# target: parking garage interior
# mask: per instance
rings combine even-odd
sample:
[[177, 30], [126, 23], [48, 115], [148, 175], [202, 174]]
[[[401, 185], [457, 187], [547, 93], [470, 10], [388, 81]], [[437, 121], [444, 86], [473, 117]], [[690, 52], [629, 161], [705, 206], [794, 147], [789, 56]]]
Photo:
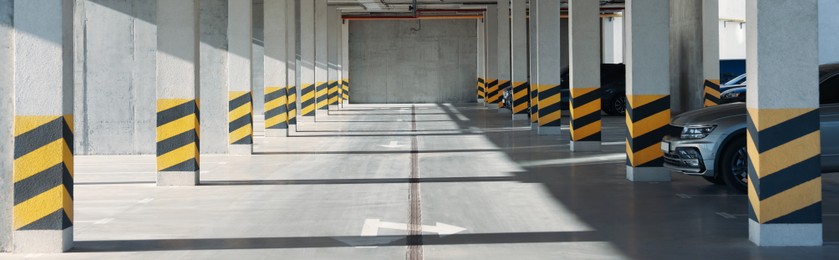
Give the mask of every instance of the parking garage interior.
[[837, 134], [839, 124], [839, 0], [128, 0], [0, 0], [0, 195], [0, 259], [668, 259], [831, 259], [839, 257], [839, 175]]

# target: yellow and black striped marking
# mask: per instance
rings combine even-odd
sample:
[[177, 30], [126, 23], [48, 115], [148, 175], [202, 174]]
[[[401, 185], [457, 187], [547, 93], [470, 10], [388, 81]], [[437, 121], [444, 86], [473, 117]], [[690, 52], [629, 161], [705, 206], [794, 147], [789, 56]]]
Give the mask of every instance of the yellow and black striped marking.
[[818, 109], [755, 109], [749, 108], [747, 134], [747, 150], [749, 157], [748, 185], [749, 211], [751, 219], [761, 224], [787, 224], [822, 223], [822, 183], [820, 167], [820, 121]]
[[63, 230], [73, 226], [73, 119], [72, 114], [62, 116], [16, 116], [14, 131], [14, 154], [13, 171], [14, 191], [13, 226], [14, 230]]
[[[253, 118], [252, 95], [250, 91], [231, 91], [229, 94], [229, 113], [228, 117], [229, 125], [229, 144], [253, 144]], [[270, 117], [268, 111], [266, 111], [266, 118]], [[273, 92], [285, 92], [280, 88], [281, 90]], [[282, 106], [283, 111], [286, 106]], [[266, 101], [268, 97], [266, 93]], [[275, 111], [271, 113], [274, 115]], [[266, 103], [266, 109], [268, 106]], [[268, 124], [266, 119], [266, 125]]]
[[527, 114], [529, 110], [529, 89], [530, 87], [528, 82], [513, 82], [513, 106], [512, 110], [514, 114]]
[[720, 80], [704, 80], [704, 106], [707, 107], [719, 105], [721, 101], [720, 94], [721, 96], [720, 89]]
[[[503, 90], [511, 85], [511, 82], [508, 80], [497, 80], [494, 91], [492, 94], [492, 99], [491, 103], [503, 103], [499, 101], [501, 101], [502, 93]], [[500, 104], [499, 107], [502, 105], [504, 104]]]
[[537, 123], [538, 125], [538, 91], [539, 85], [531, 84], [530, 87], [530, 91], [529, 95], [530, 99], [530, 113], [531, 123]]
[[315, 84], [304, 84], [301, 90], [301, 116], [313, 116], [315, 109]]
[[327, 89], [328, 83], [326, 82], [320, 82], [316, 83], [316, 109], [326, 109], [326, 108], [328, 104], [328, 87]]
[[343, 103], [344, 100], [343, 95], [343, 89], [344, 83], [343, 79], [342, 79], [337, 82], [338, 88], [337, 96], [338, 100], [338, 103]]
[[349, 89], [350, 85], [349, 80], [345, 78], [345, 79], [342, 80], [342, 99], [345, 100], [349, 100], [350, 96], [349, 95]]
[[628, 130], [626, 141], [627, 165], [634, 167], [659, 167], [663, 166], [663, 153], [660, 148], [660, 143], [663, 137], [667, 134], [670, 117], [670, 95], [627, 95], [628, 104], [626, 114], [626, 125]]
[[200, 162], [199, 141], [200, 137], [199, 110], [199, 101], [191, 99], [159, 99], [157, 103], [157, 169], [159, 172], [176, 171], [198, 171]]
[[290, 124], [296, 124], [297, 116], [297, 93], [296, 86], [291, 85], [286, 87], [287, 93], [286, 92], [287, 102], [287, 112], [288, 110], [287, 123]]
[[485, 99], [486, 95], [485, 93], [486, 89], [485, 90], [486, 84], [484, 78], [478, 78], [477, 87], [478, 92], [477, 93], [477, 98], [480, 99]]
[[329, 105], [337, 105], [339, 101], [338, 98], [338, 94], [339, 90], [338, 81], [329, 81], [328, 84], [328, 101]]
[[488, 103], [495, 103], [498, 101], [496, 101], [498, 93], [498, 80], [494, 79], [488, 79], [487, 81], [486, 94], [485, 92], [486, 96], [485, 102]]
[[571, 132], [572, 141], [579, 142], [591, 141], [598, 142], [601, 140], [601, 130], [602, 126], [601, 115], [601, 97], [600, 88], [595, 87], [593, 88], [570, 88], [571, 99], [569, 104], [571, 112], [570, 132]]
[[[287, 106], [288, 102], [287, 89], [284, 87], [265, 87], [265, 129], [284, 129], [288, 128], [288, 108]], [[229, 130], [233, 131], [234, 129], [232, 123]], [[233, 105], [232, 100], [230, 108], [233, 109]], [[233, 119], [233, 115], [231, 113], [231, 119]]]
[[561, 93], [559, 85], [542, 84], [538, 86], [538, 96], [539, 100], [538, 119], [539, 126], [544, 127], [561, 127]]

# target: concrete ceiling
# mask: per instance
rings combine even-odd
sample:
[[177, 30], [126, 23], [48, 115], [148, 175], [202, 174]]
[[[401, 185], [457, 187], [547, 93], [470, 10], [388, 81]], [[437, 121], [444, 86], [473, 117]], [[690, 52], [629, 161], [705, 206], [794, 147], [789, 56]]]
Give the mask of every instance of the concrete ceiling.
[[[344, 13], [358, 14], [411, 12], [409, 8], [412, 4], [414, 0], [328, 0], [329, 5], [338, 7]], [[443, 9], [447, 10], [456, 9], [461, 9], [465, 10], [472, 9], [482, 9], [489, 5], [493, 5], [498, 1], [492, 0], [416, 0], [418, 9]], [[601, 6], [607, 9], [623, 9], [625, 0], [601, 0]], [[560, 0], [565, 8], [567, 0]]]

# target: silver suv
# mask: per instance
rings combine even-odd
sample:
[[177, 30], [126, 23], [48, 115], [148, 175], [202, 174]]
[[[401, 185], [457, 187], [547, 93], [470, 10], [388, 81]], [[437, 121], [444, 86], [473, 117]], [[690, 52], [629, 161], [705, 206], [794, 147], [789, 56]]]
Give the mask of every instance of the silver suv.
[[[714, 184], [725, 184], [744, 193], [747, 186], [748, 167], [746, 146], [747, 109], [745, 103], [739, 102], [695, 110], [671, 118], [671, 126], [682, 131], [680, 136], [665, 136], [660, 146], [664, 154], [664, 167], [689, 175], [701, 176]], [[839, 64], [828, 64], [819, 66], [820, 87], [821, 153], [822, 172], [832, 172], [839, 171]]]

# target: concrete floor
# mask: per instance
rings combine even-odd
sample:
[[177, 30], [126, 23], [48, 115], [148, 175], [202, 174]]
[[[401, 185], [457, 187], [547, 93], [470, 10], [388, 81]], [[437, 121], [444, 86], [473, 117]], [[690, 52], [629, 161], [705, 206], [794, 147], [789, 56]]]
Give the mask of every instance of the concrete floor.
[[[567, 137], [536, 136], [523, 122], [510, 123], [509, 114], [472, 105], [354, 105], [319, 118], [318, 122], [301, 125], [295, 138], [266, 138], [257, 132], [254, 156], [202, 156], [202, 185], [197, 187], [158, 188], [154, 183], [154, 156], [112, 156], [76, 157], [75, 250], [62, 255], [0, 255], [1, 259], [180, 259], [404, 259], [411, 255], [428, 259], [780, 259], [818, 259], [839, 257], [839, 174], [824, 176], [825, 247], [809, 248], [757, 248], [747, 239], [747, 198], [698, 178], [674, 174], [671, 183], [629, 183], [625, 178], [623, 117], [605, 117], [603, 153], [569, 153]], [[418, 228], [407, 228], [409, 224], [423, 224], [421, 236]], [[432, 232], [457, 233], [443, 236]]]

